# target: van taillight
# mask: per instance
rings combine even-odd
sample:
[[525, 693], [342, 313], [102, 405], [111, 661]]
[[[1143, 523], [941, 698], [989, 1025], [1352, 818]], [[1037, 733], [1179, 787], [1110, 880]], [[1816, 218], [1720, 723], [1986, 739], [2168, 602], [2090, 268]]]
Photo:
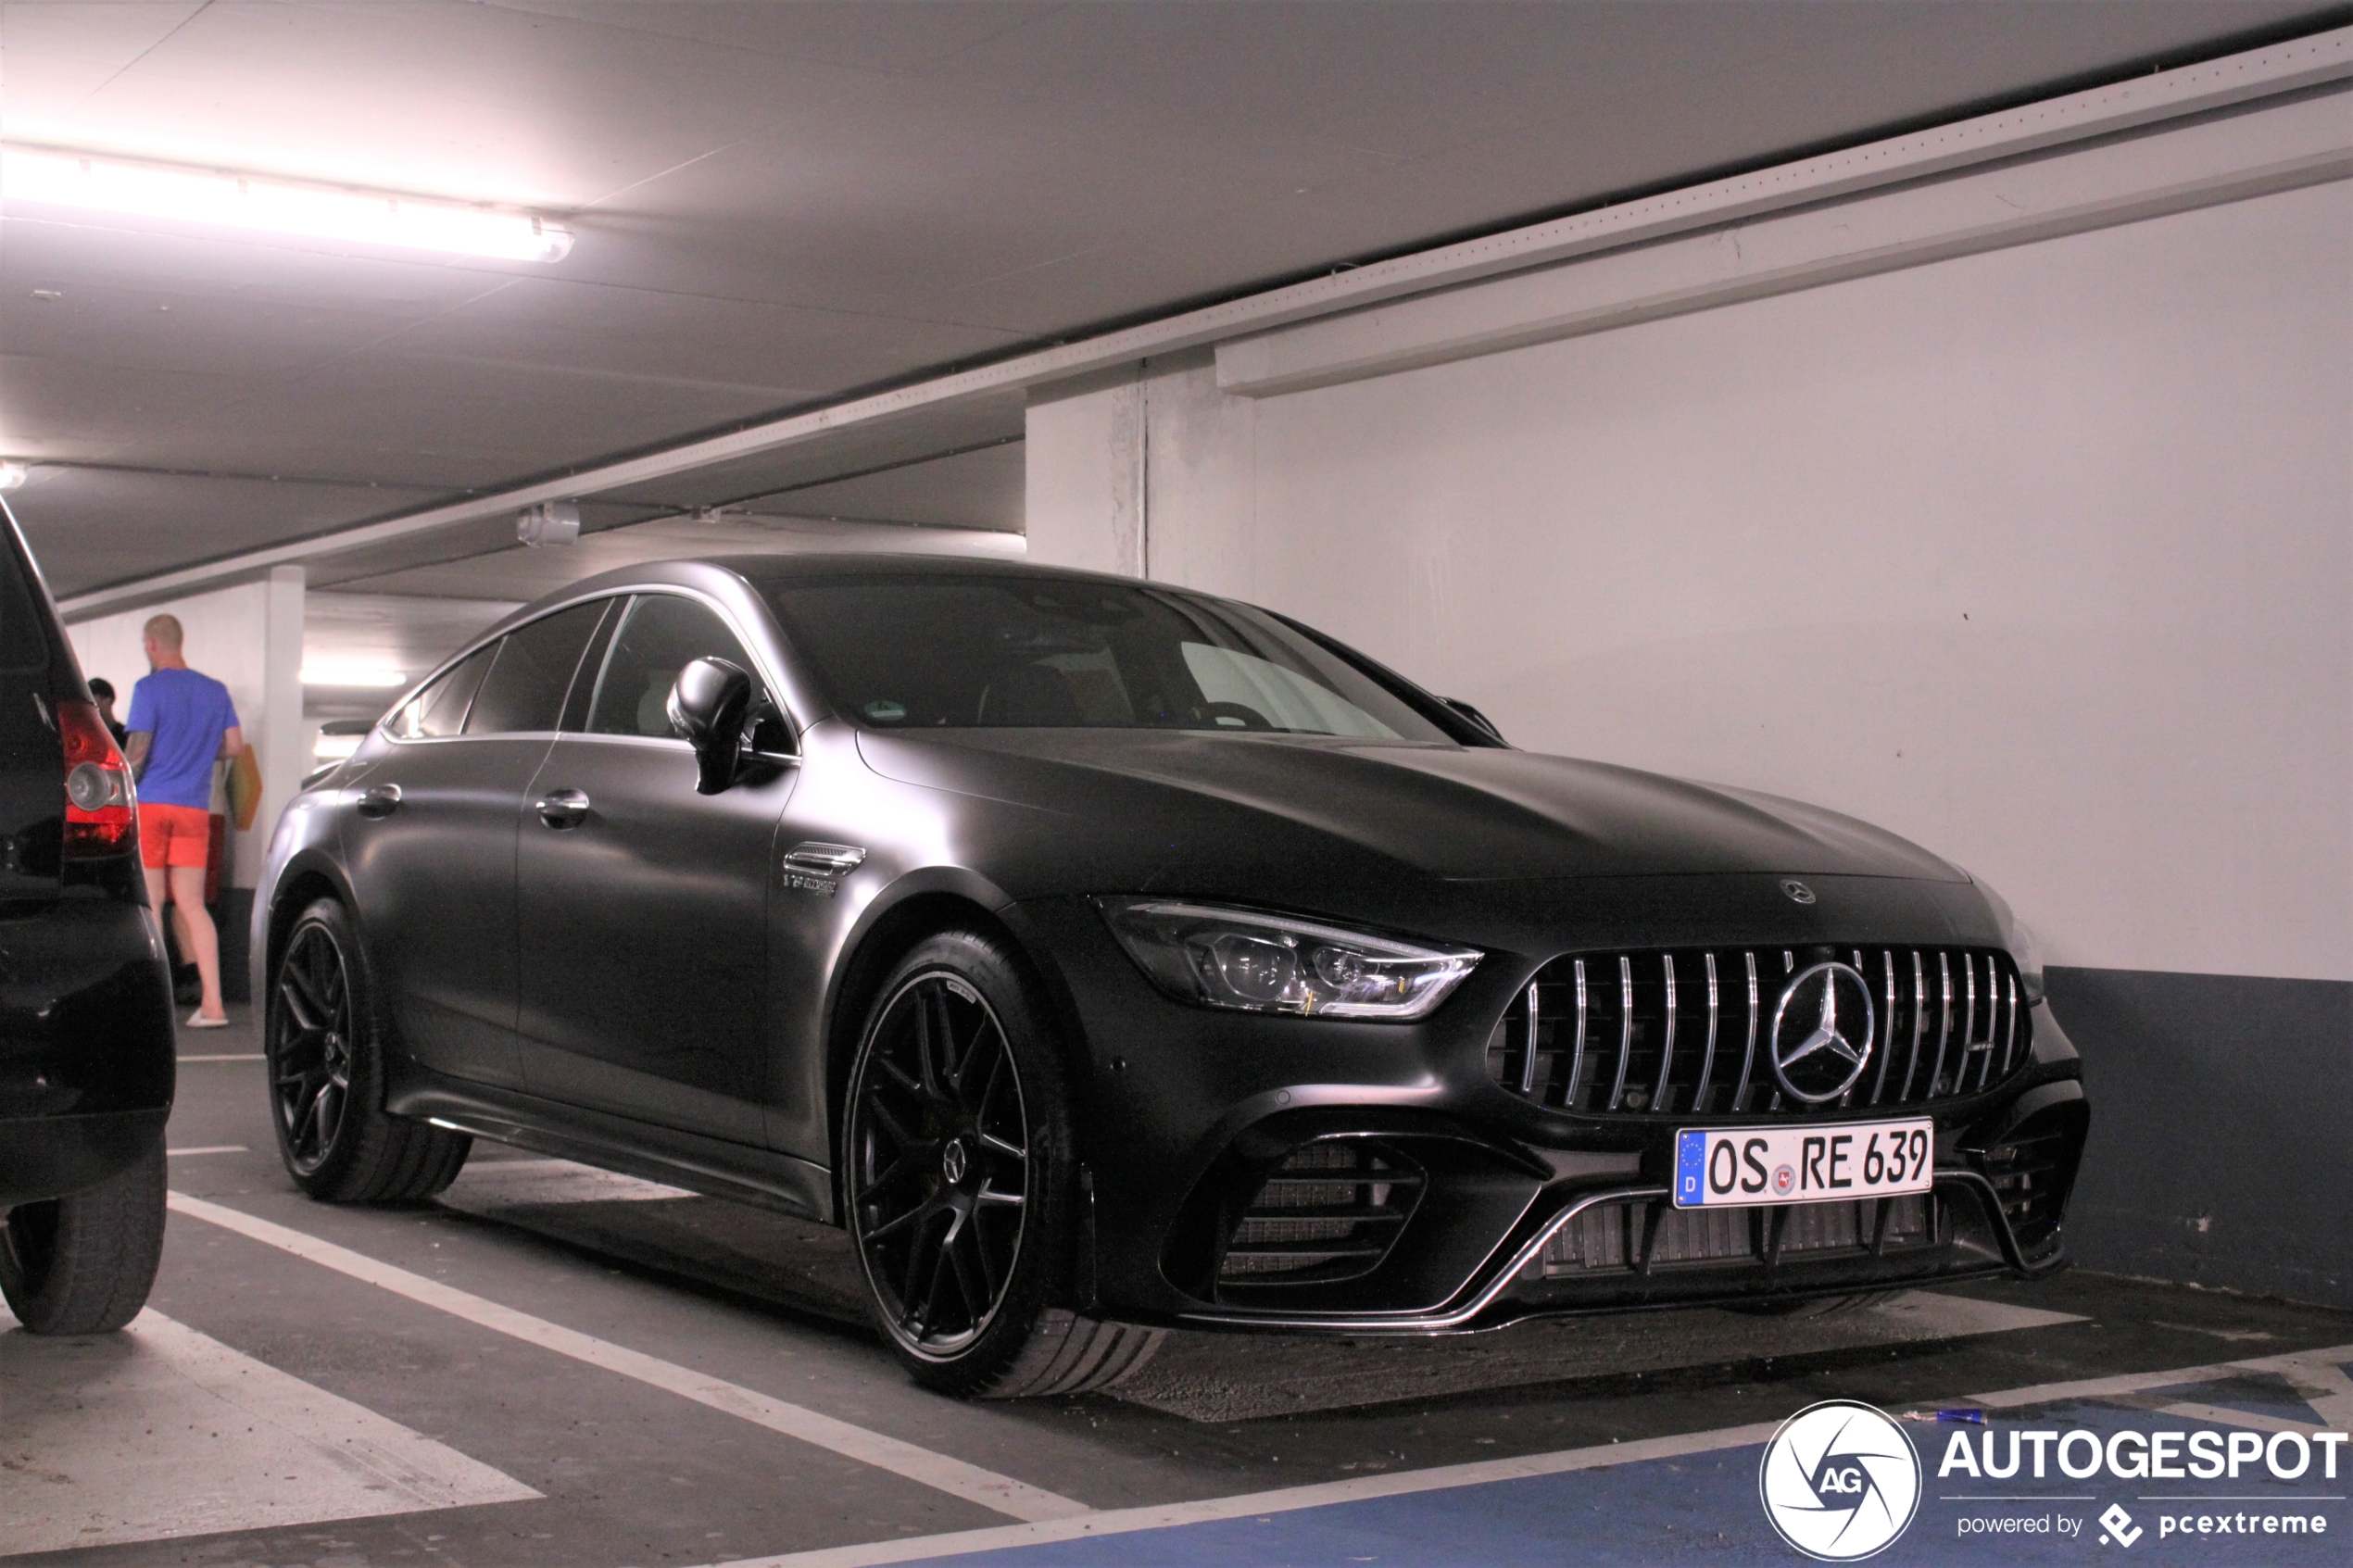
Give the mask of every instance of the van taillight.
[[68, 859], [92, 859], [131, 852], [136, 846], [135, 792], [130, 769], [94, 704], [68, 700], [56, 705], [63, 744], [67, 804], [62, 854]]

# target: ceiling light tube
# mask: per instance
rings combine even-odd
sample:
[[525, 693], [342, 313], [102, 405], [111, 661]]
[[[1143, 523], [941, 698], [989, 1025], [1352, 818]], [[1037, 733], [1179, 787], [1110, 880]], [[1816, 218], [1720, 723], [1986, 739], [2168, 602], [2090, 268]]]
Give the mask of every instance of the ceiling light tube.
[[556, 262], [570, 253], [573, 235], [531, 212], [392, 193], [273, 179], [230, 170], [141, 161], [69, 148], [14, 144], [0, 147], [0, 197], [285, 235], [514, 260]]

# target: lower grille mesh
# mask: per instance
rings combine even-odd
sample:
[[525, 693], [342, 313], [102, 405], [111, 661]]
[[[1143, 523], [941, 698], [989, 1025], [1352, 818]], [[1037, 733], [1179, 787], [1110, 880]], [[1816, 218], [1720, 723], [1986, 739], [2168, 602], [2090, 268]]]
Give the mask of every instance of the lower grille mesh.
[[1367, 1138], [1337, 1138], [1309, 1144], [1292, 1152], [1265, 1180], [1233, 1228], [1218, 1273], [1221, 1281], [1272, 1284], [1345, 1279], [1370, 1272], [1387, 1253], [1418, 1198], [1426, 1179], [1419, 1167], [1386, 1145]]
[[1763, 1263], [1797, 1255], [1851, 1254], [1872, 1255], [1931, 1245], [1935, 1236], [1931, 1196], [1915, 1194], [1885, 1198], [1723, 1210], [1678, 1210], [1655, 1201], [1602, 1204], [1582, 1211], [1556, 1232], [1522, 1277], [1556, 1278], [1619, 1269], [1648, 1273], [1653, 1268], [1689, 1263]]

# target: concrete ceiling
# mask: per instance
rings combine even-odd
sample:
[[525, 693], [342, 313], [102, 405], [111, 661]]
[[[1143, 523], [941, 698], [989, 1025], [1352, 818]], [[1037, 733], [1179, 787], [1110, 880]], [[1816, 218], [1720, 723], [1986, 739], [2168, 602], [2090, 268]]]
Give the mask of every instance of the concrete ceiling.
[[[1560, 4], [698, 4], [595, 0], [376, 4], [213, 2], [209, 4], [0, 4], [0, 132], [536, 207], [577, 232], [571, 257], [552, 265], [359, 254], [15, 203], [0, 213], [0, 454], [37, 464], [15, 506], [58, 592], [74, 592], [507, 486], [889, 383], [1395, 252], [2229, 49], [2342, 19], [2309, 0], [1676, 0]], [[588, 526], [621, 526], [745, 496], [774, 513], [988, 528], [1018, 526], [1017, 396], [877, 447], [754, 464], [604, 498]], [[493, 526], [447, 542], [452, 556], [511, 548]]]

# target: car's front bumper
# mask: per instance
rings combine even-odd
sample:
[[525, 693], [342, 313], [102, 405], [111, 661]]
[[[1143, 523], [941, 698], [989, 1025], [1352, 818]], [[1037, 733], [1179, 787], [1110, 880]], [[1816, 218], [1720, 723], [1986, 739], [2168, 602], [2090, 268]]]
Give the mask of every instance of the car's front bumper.
[[[1024, 907], [1083, 1046], [1081, 1127], [1088, 1185], [1078, 1290], [1101, 1312], [1143, 1320], [1294, 1331], [1427, 1334], [1488, 1328], [1529, 1316], [1862, 1293], [1987, 1274], [2040, 1275], [2065, 1265], [2061, 1220], [2089, 1119], [2074, 1050], [2046, 1007], [2034, 1009], [2032, 1058], [1989, 1090], [1901, 1112], [1934, 1120], [1934, 1189], [1904, 1210], [1849, 1204], [1733, 1210], [1704, 1236], [1667, 1199], [1677, 1118], [1575, 1115], [1528, 1105], [1489, 1077], [1488, 1034], [1542, 953], [1490, 966], [1428, 1023], [1401, 1026], [1211, 1011], [1167, 1001], [1143, 981], [1081, 900]], [[1226, 1252], [1246, 1221], [1277, 1236], [1292, 1209], [1256, 1207], [1270, 1172], [1315, 1196], [1380, 1196], [1396, 1218], [1357, 1231], [1375, 1259], [1345, 1278], [1237, 1276]], [[1807, 1119], [1812, 1128], [1886, 1116], [1859, 1110]]]

